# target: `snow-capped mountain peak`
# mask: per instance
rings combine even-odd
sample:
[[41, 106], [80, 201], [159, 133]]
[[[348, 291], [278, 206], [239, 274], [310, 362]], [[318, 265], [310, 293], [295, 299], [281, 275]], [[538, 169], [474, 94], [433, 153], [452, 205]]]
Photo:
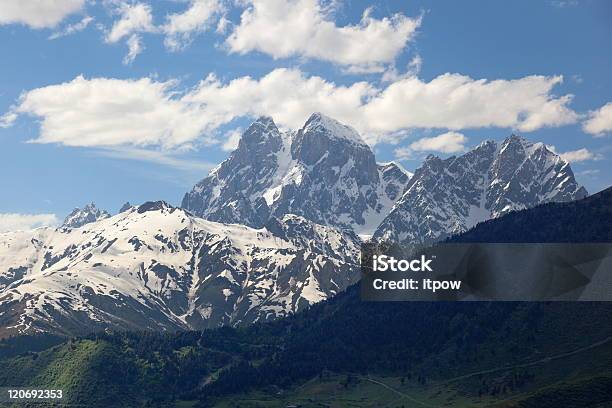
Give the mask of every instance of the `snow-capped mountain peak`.
[[185, 195], [182, 206], [195, 214], [211, 220], [243, 223], [255, 227], [264, 226], [270, 217], [282, 217], [286, 214], [297, 214], [317, 223], [352, 229], [360, 234], [371, 234], [400, 196], [409, 177], [407, 172], [397, 171], [397, 165], [379, 166], [376, 162], [373, 152], [354, 129], [319, 113], [314, 113], [297, 132], [280, 132], [271, 118], [259, 118], [245, 132], [237, 149], [217, 168]]
[[97, 208], [93, 202], [88, 204], [82, 208], [76, 208], [67, 216], [63, 222], [62, 227], [69, 228], [78, 228], [86, 224], [110, 217], [110, 215], [107, 211]]
[[274, 227], [256, 229], [236, 224], [223, 224], [202, 219], [162, 201], [145, 203], [108, 218], [89, 223], [81, 229], [57, 228], [42, 228], [31, 231], [0, 234], [0, 315], [3, 319], [0, 335], [46, 331], [70, 334], [105, 328], [170, 330], [214, 327], [225, 324], [234, 325], [284, 316], [338, 293], [358, 279], [359, 246], [356, 238], [333, 228], [315, 224], [299, 216], [291, 215], [275, 220]]
[[353, 128], [319, 112], [315, 112], [309, 117], [301, 131], [306, 134], [315, 135], [318, 137], [327, 137], [343, 139], [352, 143], [365, 145], [365, 143], [357, 131]]
[[261, 116], [249, 126], [242, 136], [239, 142], [251, 147], [255, 144], [259, 144], [278, 140], [280, 137], [280, 131], [271, 117], [267, 116]]
[[132, 208], [133, 206], [129, 203], [131, 202], [127, 201], [120, 207], [119, 212], [120, 213], [128, 210]]
[[453, 234], [462, 232], [485, 220], [503, 215], [511, 211], [529, 208], [545, 202], [575, 200], [587, 196], [586, 190], [577, 183], [569, 164], [541, 143], [533, 143], [519, 135], [511, 135], [500, 143], [488, 141], [482, 143], [472, 150], [458, 157], [452, 156], [444, 160], [432, 155], [428, 156], [407, 185], [405, 193], [374, 234], [375, 239], [405, 242], [432, 242]]

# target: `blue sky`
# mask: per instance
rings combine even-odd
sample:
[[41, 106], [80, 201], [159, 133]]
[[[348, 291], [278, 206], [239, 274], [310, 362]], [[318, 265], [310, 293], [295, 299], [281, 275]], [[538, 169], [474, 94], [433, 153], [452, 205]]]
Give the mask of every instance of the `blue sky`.
[[43, 5], [32, 0], [7, 0], [0, 4], [0, 40], [3, 57], [0, 67], [0, 139], [1, 187], [0, 216], [11, 214], [14, 225], [27, 226], [61, 219], [73, 208], [92, 201], [113, 213], [124, 203], [163, 199], [177, 205], [186, 191], [229, 154], [237, 135], [256, 116], [267, 113], [285, 128], [297, 128], [313, 110], [321, 111], [356, 127], [374, 149], [380, 161], [400, 160], [406, 168], [413, 171], [427, 154], [456, 155], [486, 139], [500, 140], [514, 132], [554, 147], [570, 161], [579, 181], [592, 193], [611, 185], [610, 164], [612, 125], [612, 59], [612, 4], [606, 0], [562, 1], [469, 2], [268, 0], [241, 1], [207, 0], [177, 1], [63, 0]]

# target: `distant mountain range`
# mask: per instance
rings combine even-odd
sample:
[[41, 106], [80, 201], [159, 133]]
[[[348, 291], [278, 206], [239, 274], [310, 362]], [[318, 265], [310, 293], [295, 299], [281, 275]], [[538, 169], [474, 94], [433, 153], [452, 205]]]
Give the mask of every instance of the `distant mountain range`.
[[458, 157], [454, 156], [444, 160], [430, 154], [414, 175], [404, 170], [397, 163], [377, 164], [374, 155], [355, 130], [321, 114], [315, 112], [298, 132], [280, 132], [270, 117], [261, 118], [248, 128], [235, 151], [184, 197], [182, 207], [201, 217], [225, 223], [240, 223], [260, 228], [270, 216], [297, 214], [320, 224], [350, 229], [363, 236], [403, 242], [430, 242], [467, 230], [479, 222], [511, 212], [547, 202], [563, 202], [584, 198], [588, 192], [576, 182], [570, 164], [541, 143], [532, 143], [514, 134], [500, 143], [489, 141]]
[[486, 141], [464, 155], [443, 160], [429, 155], [407, 185], [404, 193], [390, 213], [378, 228], [375, 234], [376, 239], [398, 242], [433, 242], [450, 235], [461, 233], [481, 222], [514, 211], [532, 207], [545, 202], [566, 202], [587, 197], [587, 190], [577, 184], [569, 163], [551, 151], [542, 143], [532, 143], [513, 134], [501, 143]]
[[41, 331], [71, 334], [109, 327], [129, 329], [196, 329], [226, 325], [236, 325], [282, 317], [337, 294], [358, 280], [359, 243], [369, 238], [408, 242], [433, 242], [464, 231], [485, 220], [548, 202], [566, 202], [586, 197], [587, 191], [577, 184], [569, 164], [541, 143], [533, 143], [514, 135], [500, 143], [488, 141], [461, 156], [443, 160], [431, 155], [413, 175], [395, 163], [377, 163], [373, 152], [354, 129], [316, 112], [298, 131], [281, 132], [270, 117], [259, 118], [244, 133], [236, 150], [185, 196], [179, 209], [162, 202], [149, 202], [136, 207], [126, 203], [115, 217], [91, 204], [72, 212], [61, 227], [0, 234], [0, 336]]

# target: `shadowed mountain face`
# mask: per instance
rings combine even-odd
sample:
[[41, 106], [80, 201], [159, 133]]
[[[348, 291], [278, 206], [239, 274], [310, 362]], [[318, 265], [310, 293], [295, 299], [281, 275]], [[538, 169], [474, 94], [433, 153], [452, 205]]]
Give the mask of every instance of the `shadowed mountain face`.
[[290, 134], [281, 134], [271, 118], [267, 117], [261, 117], [248, 128], [243, 135], [236, 150], [231, 154], [229, 158], [214, 169], [209, 176], [197, 184], [190, 193], [186, 194], [182, 202], [182, 207], [196, 215], [215, 221], [227, 223], [238, 223], [251, 226], [260, 227], [264, 225], [270, 215], [270, 211], [262, 193], [270, 185], [289, 153], [287, 143]]
[[570, 201], [586, 197], [587, 191], [576, 183], [570, 164], [540, 143], [533, 143], [514, 135], [500, 143], [488, 141], [461, 156], [444, 159], [430, 155], [413, 176], [394, 163], [377, 164], [373, 153], [355, 130], [317, 112], [296, 132], [280, 132], [271, 118], [260, 118], [247, 129], [236, 151], [185, 195], [182, 204], [184, 208], [203, 218], [226, 223], [241, 223], [256, 227], [264, 225], [269, 217], [296, 214], [320, 224], [351, 229], [362, 237], [407, 242], [432, 242], [466, 230], [480, 222], [516, 210], [532, 207], [542, 203]]
[[462, 242], [535, 243], [551, 242], [568, 243], [612, 242], [612, 186], [600, 192], [580, 200], [564, 203], [549, 203], [541, 205], [529, 210], [514, 212], [500, 218], [483, 223], [462, 234], [448, 238], [448, 242]]
[[587, 191], [577, 183], [569, 164], [541, 143], [533, 143], [514, 135], [499, 144], [492, 141], [486, 142], [464, 155], [443, 160], [434, 156], [429, 156], [405, 187], [405, 192], [393, 209], [377, 229], [375, 239], [410, 243], [433, 242], [464, 231], [485, 220], [498, 217], [513, 211], [532, 207], [546, 202], [564, 202], [585, 198]]
[[256, 227], [263, 226], [270, 216], [281, 217], [286, 214], [295, 214], [320, 224], [353, 229], [356, 233], [371, 234], [399, 197], [411, 175], [394, 163], [377, 164], [374, 155], [355, 130], [319, 113], [312, 115], [301, 129], [296, 132], [280, 132], [271, 118], [264, 117], [259, 119], [246, 130], [237, 148], [231, 156], [194, 187], [183, 199], [182, 207], [204, 218], [226, 223], [240, 223]]

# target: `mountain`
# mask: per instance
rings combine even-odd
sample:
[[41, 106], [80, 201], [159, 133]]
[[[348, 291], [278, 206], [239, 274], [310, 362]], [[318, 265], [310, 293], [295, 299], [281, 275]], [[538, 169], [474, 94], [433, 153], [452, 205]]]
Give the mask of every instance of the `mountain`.
[[130, 201], [126, 202], [120, 207], [119, 212], [120, 213], [128, 210], [132, 208], [134, 206], [129, 202]]
[[[65, 402], [90, 406], [196, 406], [201, 407], [252, 406], [284, 407], [289, 406], [421, 406], [525, 408], [582, 407], [608, 407], [612, 401], [612, 326], [609, 322], [612, 306], [609, 302], [361, 302], [357, 284], [343, 293], [287, 318], [240, 327], [191, 332], [167, 333], [109, 331], [71, 339], [42, 351], [23, 352], [23, 343], [32, 343], [32, 337], [4, 340], [0, 346], [7, 356], [1, 361], [0, 386], [63, 388], [67, 397]], [[566, 236], [574, 236], [575, 242], [611, 242], [609, 221], [612, 217], [612, 188], [582, 200], [566, 203], [551, 203], [511, 213], [482, 223], [475, 228], [452, 239], [461, 242], [479, 241], [483, 236], [492, 242], [565, 242]], [[494, 239], [504, 226], [514, 228], [512, 235]], [[58, 342], [42, 338], [53, 345]], [[530, 225], [521, 229], [515, 225]]]
[[107, 211], [97, 208], [93, 202], [88, 204], [83, 208], [76, 208], [67, 216], [63, 222], [62, 227], [69, 228], [78, 228], [89, 223], [108, 218], [111, 216]]
[[[251, 367], [236, 365], [234, 374], [230, 370], [209, 386], [208, 394], [232, 394], [248, 388], [265, 389], [273, 384], [285, 387], [290, 383], [315, 377], [323, 371], [372, 374], [380, 371], [406, 377], [418, 378], [421, 386], [430, 382], [444, 384], [444, 380], [472, 372], [482, 372], [473, 383], [468, 376], [464, 385], [451, 384], [452, 388], [476, 395], [485, 381], [489, 393], [493, 384], [511, 387], [512, 373], [525, 375], [529, 378], [550, 376], [551, 382], [574, 378], [586, 372], [590, 375], [607, 375], [608, 382], [612, 382], [612, 326], [609, 322], [612, 306], [611, 302], [362, 302], [358, 283], [332, 299], [313, 306], [307, 311], [269, 324], [270, 330], [283, 337], [282, 352], [271, 353], [269, 360]], [[558, 242], [593, 243], [612, 242], [612, 186], [600, 193], [574, 202], [550, 203], [511, 213], [483, 222], [471, 230], [450, 238], [451, 242]], [[563, 356], [557, 368], [541, 368], [535, 363], [533, 370], [513, 367], [519, 362], [539, 361], [545, 364], [551, 364], [547, 357], [557, 354]], [[576, 353], [574, 360], [563, 353], [594, 344], [592, 355]], [[234, 375], [245, 380], [237, 390]], [[250, 334], [261, 333], [262, 329], [253, 327]], [[536, 383], [543, 384], [543, 378], [537, 378]], [[490, 369], [494, 375], [484, 376]], [[459, 406], [475, 406], [473, 402]], [[574, 406], [597, 406], [587, 404]], [[527, 391], [520, 388], [513, 391]]]
[[533, 143], [514, 134], [502, 142], [488, 141], [461, 156], [443, 159], [430, 155], [413, 176], [394, 163], [378, 164], [373, 153], [354, 129], [322, 114], [314, 113], [299, 131], [281, 132], [270, 117], [261, 117], [244, 132], [236, 151], [183, 197], [182, 207], [206, 219], [226, 223], [241, 223], [258, 228], [263, 226], [271, 216], [281, 217], [287, 214], [297, 214], [316, 223], [352, 230], [367, 240], [373, 233], [375, 239], [405, 242], [432, 242], [466, 230], [482, 221], [546, 202], [569, 201], [586, 197], [587, 191], [577, 184], [569, 164], [541, 143]]
[[549, 202], [564, 202], [585, 198], [587, 191], [577, 183], [569, 163], [551, 151], [542, 143], [534, 143], [513, 134], [500, 144], [488, 140], [462, 156], [443, 159], [430, 155], [406, 185], [404, 194], [374, 233], [374, 239], [401, 242], [433, 242], [467, 230], [480, 222], [512, 212]]
[[373, 152], [354, 129], [322, 114], [314, 113], [307, 121], [303, 127], [296, 132], [281, 132], [270, 117], [261, 117], [245, 131], [236, 150], [183, 198], [182, 207], [197, 215], [210, 220], [226, 223], [241, 223], [257, 228], [263, 226], [271, 216], [282, 217], [287, 214], [295, 214], [319, 224], [352, 229], [358, 234], [371, 235], [402, 193], [411, 175], [395, 163], [377, 164]]
[[[520, 211], [512, 212], [504, 216], [478, 225], [464, 233], [448, 238], [448, 242], [465, 242], [536, 243], [549, 242], [570, 243], [593, 242], [612, 242], [612, 186], [602, 191], [580, 200], [563, 203], [549, 203], [540, 205], [527, 211]], [[527, 224], [531, 228], [524, 228]]]
[[137, 207], [132, 207], [117, 215], [87, 224], [79, 228], [42, 228], [31, 231], [0, 234], [0, 322], [2, 336], [20, 333], [46, 332], [71, 334], [106, 328], [168, 330], [200, 329], [222, 325], [237, 325], [287, 315], [342, 291], [358, 279], [358, 237], [329, 227], [321, 226], [294, 214], [270, 219], [267, 226], [257, 229], [235, 224], [223, 224], [204, 220], [164, 202], [149, 202]]
[[586, 196], [586, 191], [577, 185], [569, 164], [542, 145], [513, 135], [502, 143], [486, 142], [464, 155], [443, 160], [430, 155], [413, 176], [394, 163], [380, 164], [355, 130], [317, 112], [296, 132], [281, 132], [270, 117], [261, 117], [245, 131], [236, 150], [183, 198], [182, 209], [160, 202], [151, 202], [135, 207], [126, 203], [114, 217], [90, 204], [83, 209], [75, 209], [59, 229], [42, 228], [32, 231], [0, 234], [0, 335], [45, 331], [70, 334], [109, 327], [128, 329], [182, 330], [244, 324], [286, 316], [343, 291], [358, 279], [359, 244], [376, 230], [375, 239], [430, 242], [466, 230], [481, 221], [547, 202], [568, 201]]

